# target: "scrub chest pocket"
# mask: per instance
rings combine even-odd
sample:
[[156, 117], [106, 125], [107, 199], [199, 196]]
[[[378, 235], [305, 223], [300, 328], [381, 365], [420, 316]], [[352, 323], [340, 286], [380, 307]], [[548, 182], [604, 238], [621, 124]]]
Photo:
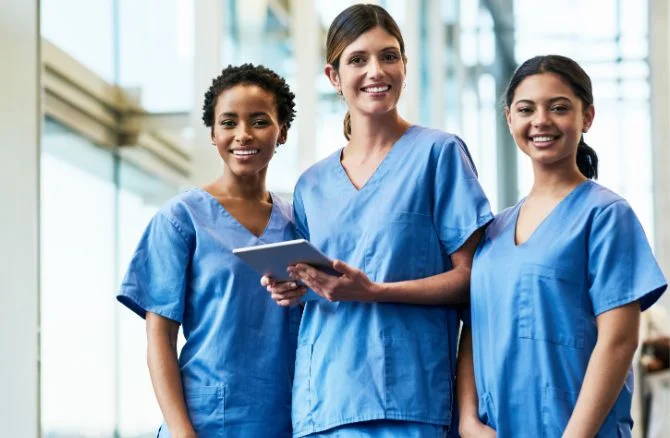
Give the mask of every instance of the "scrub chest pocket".
[[587, 301], [588, 297], [583, 283], [574, 275], [562, 270], [538, 264], [528, 264], [521, 269], [521, 281], [518, 302], [518, 310], [517, 321], [519, 338], [531, 339], [583, 350], [585, 343], [586, 317]]
[[[432, 267], [433, 260], [431, 260], [429, 249], [437, 248], [437, 237], [434, 230], [431, 216], [412, 212], [392, 212], [379, 218], [381, 225], [366, 233], [365, 272], [376, 281], [385, 281], [390, 282], [417, 279], [426, 277], [427, 270]], [[376, 273], [385, 272], [384, 278], [374, 278]]]

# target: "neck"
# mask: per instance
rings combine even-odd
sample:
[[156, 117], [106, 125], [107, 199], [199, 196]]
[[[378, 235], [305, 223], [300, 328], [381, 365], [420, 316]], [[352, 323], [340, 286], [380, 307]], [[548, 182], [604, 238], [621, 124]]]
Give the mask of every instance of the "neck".
[[544, 166], [534, 162], [533, 166], [534, 182], [529, 196], [537, 195], [538, 196], [556, 196], [561, 197], [566, 194], [578, 185], [587, 179], [579, 170], [575, 162], [568, 165], [565, 164], [552, 166]]
[[401, 118], [396, 109], [385, 114], [373, 117], [359, 114], [351, 114], [351, 130], [350, 141], [348, 145], [348, 149], [353, 152], [361, 152], [368, 153], [388, 148], [394, 144], [403, 134], [409, 128], [410, 123]]
[[267, 169], [264, 169], [256, 175], [241, 177], [234, 174], [230, 169], [226, 168], [222, 176], [207, 186], [216, 195], [247, 200], [254, 200], [267, 201], [269, 197], [265, 182]]

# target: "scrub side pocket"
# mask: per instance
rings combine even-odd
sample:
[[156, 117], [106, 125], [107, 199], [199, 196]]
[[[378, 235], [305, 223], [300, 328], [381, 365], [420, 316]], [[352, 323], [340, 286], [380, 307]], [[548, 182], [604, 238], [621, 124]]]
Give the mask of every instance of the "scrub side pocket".
[[293, 424], [297, 430], [304, 430], [313, 426], [312, 417], [312, 399], [313, 395], [311, 385], [311, 373], [313, 345], [307, 342], [303, 342], [298, 345], [296, 353], [296, 361], [295, 372], [293, 382], [293, 394], [295, 395], [292, 399], [292, 412]]
[[584, 285], [576, 276], [562, 270], [547, 266], [535, 264], [528, 264], [522, 267], [517, 319], [518, 336], [522, 338], [531, 339], [583, 350], [585, 343], [586, 317], [586, 293]]
[[543, 438], [550, 438], [561, 437], [565, 429], [572, 414], [578, 395], [578, 393], [563, 390], [547, 386], [544, 391], [542, 403], [542, 408]]
[[439, 424], [448, 424], [451, 420], [452, 386], [448, 336], [427, 334], [419, 336], [398, 336], [391, 333], [383, 334], [385, 367], [384, 371], [385, 401], [386, 412], [392, 415], [402, 415], [404, 420], [425, 421], [433, 421]]
[[185, 398], [189, 413], [190, 420], [196, 432], [200, 436], [215, 437], [223, 437], [225, 424], [225, 386], [221, 384], [209, 386], [195, 386], [187, 388]]

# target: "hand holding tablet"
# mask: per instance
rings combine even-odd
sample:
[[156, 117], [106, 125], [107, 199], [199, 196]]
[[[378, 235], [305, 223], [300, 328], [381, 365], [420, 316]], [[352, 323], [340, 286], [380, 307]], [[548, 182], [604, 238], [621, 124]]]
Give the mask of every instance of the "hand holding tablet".
[[280, 282], [292, 280], [287, 271], [288, 266], [300, 263], [307, 264], [321, 270], [330, 275], [339, 276], [341, 274], [332, 268], [332, 261], [325, 255], [307, 241], [302, 239], [234, 249], [232, 253], [246, 262], [262, 275], [270, 277], [274, 280]]

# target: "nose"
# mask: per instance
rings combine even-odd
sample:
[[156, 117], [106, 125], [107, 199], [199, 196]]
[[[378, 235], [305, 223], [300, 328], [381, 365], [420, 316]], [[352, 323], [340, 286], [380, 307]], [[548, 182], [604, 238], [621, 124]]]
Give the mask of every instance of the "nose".
[[368, 64], [368, 76], [372, 79], [377, 79], [383, 76], [382, 64], [380, 63], [378, 58], [373, 56], [370, 60]]
[[542, 108], [539, 108], [535, 111], [533, 119], [532, 124], [537, 127], [541, 126], [545, 126], [551, 123], [550, 115], [549, 111]]
[[253, 138], [251, 134], [247, 124], [240, 123], [237, 128], [235, 135], [235, 141], [241, 144], [245, 144], [250, 142]]

